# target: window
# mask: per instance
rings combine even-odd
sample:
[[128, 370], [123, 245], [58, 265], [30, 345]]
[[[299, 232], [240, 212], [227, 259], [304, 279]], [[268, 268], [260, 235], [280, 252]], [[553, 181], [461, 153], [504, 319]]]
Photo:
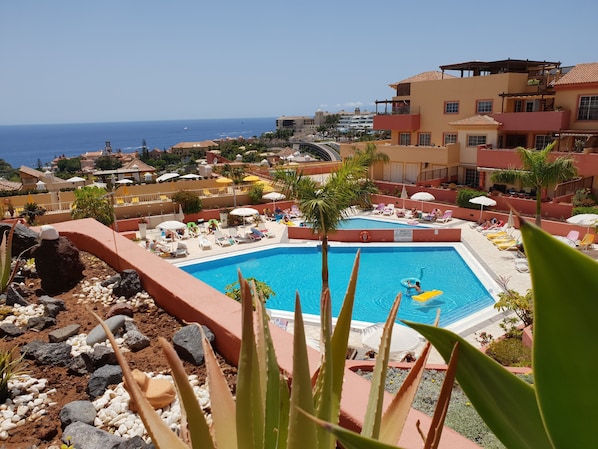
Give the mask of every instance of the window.
[[457, 134], [455, 133], [445, 133], [444, 136], [444, 142], [443, 142], [445, 146], [449, 144], [456, 143], [457, 141]]
[[535, 140], [535, 147], [537, 150], [541, 150], [551, 143], [554, 139], [552, 135], [536, 135]]
[[577, 120], [598, 120], [598, 96], [581, 96], [578, 111]]
[[411, 134], [409, 133], [400, 133], [399, 138], [399, 145], [401, 145], [406, 146], [411, 145]]
[[492, 111], [493, 104], [492, 100], [478, 100], [476, 106], [476, 112], [479, 114], [484, 114], [491, 113]]
[[469, 135], [467, 138], [467, 146], [470, 147], [475, 147], [479, 145], [485, 145], [486, 143], [486, 136], [484, 135]]
[[475, 188], [479, 187], [479, 173], [476, 169], [470, 168], [466, 168], [464, 174], [464, 181], [465, 185]]
[[418, 145], [423, 146], [430, 146], [431, 144], [431, 133], [419, 133], [418, 140]]
[[514, 105], [514, 112], [522, 112], [523, 110], [523, 101], [521, 100], [515, 100]]
[[457, 114], [459, 111], [459, 102], [455, 101], [448, 101], [450, 102], [445, 102], [445, 114]]

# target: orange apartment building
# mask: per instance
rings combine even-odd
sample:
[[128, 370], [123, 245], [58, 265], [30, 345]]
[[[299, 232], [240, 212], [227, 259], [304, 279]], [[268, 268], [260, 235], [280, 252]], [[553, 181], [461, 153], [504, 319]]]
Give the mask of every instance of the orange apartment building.
[[[393, 182], [437, 185], [451, 182], [487, 190], [493, 187], [500, 190], [517, 186], [494, 186], [488, 173], [499, 169], [520, 167], [520, 161], [515, 151], [518, 146], [540, 149], [557, 139], [554, 157], [565, 153], [573, 156], [581, 179], [551, 189], [546, 193], [552, 198], [570, 194], [582, 186], [589, 186], [598, 191], [598, 78], [598, 63], [579, 64], [572, 67], [562, 67], [560, 62], [520, 60], [509, 59], [489, 62], [476, 61], [440, 66], [441, 71], [425, 72], [390, 85], [395, 93], [391, 100], [376, 101], [375, 130], [391, 130], [391, 139], [377, 143], [377, 150], [390, 156], [390, 163], [373, 167], [373, 179]], [[341, 156], [345, 157], [351, 154], [355, 146], [366, 144], [341, 144]]]

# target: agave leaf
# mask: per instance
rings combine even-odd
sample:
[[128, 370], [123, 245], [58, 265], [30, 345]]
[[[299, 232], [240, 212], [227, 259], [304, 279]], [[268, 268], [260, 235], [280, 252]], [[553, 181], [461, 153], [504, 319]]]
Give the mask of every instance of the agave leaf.
[[316, 425], [310, 418], [299, 410], [305, 410], [309, 415], [314, 415], [314, 408], [308, 358], [307, 351], [304, 326], [299, 295], [297, 293], [295, 302], [294, 323], [293, 354], [293, 367], [290, 404], [288, 439], [288, 449], [317, 448], [317, 430]]
[[[210, 394], [214, 439], [219, 447], [226, 448], [237, 448], [237, 433], [235, 425], [235, 421], [230, 418], [236, 415], [236, 407], [234, 397], [228, 386], [227, 380], [221, 370], [211, 345], [206, 337], [202, 327], [199, 326], [202, 336], [202, 345], [204, 352], [204, 357]], [[195, 423], [191, 423], [189, 431], [193, 432]], [[195, 414], [191, 414], [187, 409], [188, 416], [195, 417]]]
[[[428, 358], [431, 351], [431, 344], [427, 341], [421, 354], [410, 370], [409, 373], [384, 414], [381, 422], [379, 440], [391, 444], [396, 444], [399, 440], [404, 428], [409, 413], [423, 375]], [[434, 325], [438, 326], [440, 314], [438, 310]]]
[[[255, 298], [258, 323], [257, 330], [257, 343], [260, 365], [260, 380], [264, 389], [265, 409], [264, 434], [264, 449], [283, 449], [286, 445], [286, 428], [288, 424], [288, 414], [289, 392], [280, 372], [270, 332], [269, 323], [264, 302], [260, 299]], [[287, 407], [285, 411], [283, 404]]]
[[[333, 377], [334, 361], [332, 360], [331, 343], [331, 299], [329, 289], [326, 289], [322, 297], [320, 314], [321, 318], [321, 344], [323, 348], [321, 355], [321, 362], [317, 379], [317, 384], [318, 394], [314, 396], [315, 410], [315, 415], [319, 418], [329, 422], [335, 422], [336, 418], [333, 415]], [[318, 448], [322, 449], [327, 448], [333, 449], [335, 441], [331, 433], [317, 427]]]
[[129, 392], [139, 409], [139, 415], [143, 422], [146, 429], [156, 448], [161, 449], [189, 449], [170, 429], [153, 408], [145, 397], [134, 378], [126, 360], [121, 352], [113, 335], [102, 319], [96, 314], [93, 311], [89, 310], [103, 328], [113, 349], [118, 362], [123, 372], [123, 376], [129, 388]]
[[596, 330], [596, 318], [598, 314], [598, 302], [595, 295], [598, 290], [598, 264], [579, 251], [564, 244], [530, 223], [522, 222], [521, 230], [530, 267], [534, 297], [533, 356], [534, 381], [539, 405], [546, 427], [555, 448], [590, 447], [596, 444], [595, 428], [598, 399], [595, 376], [598, 365], [598, 340]]
[[439, 445], [444, 423], [449, 406], [451, 393], [453, 388], [458, 359], [459, 347], [459, 343], [456, 343], [452, 352], [438, 400], [426, 439], [424, 449], [437, 449], [438, 445]]
[[432, 343], [445, 360], [448, 361], [453, 347], [459, 341], [460, 348], [456, 379], [482, 418], [501, 442], [510, 449], [531, 449], [552, 447], [544, 428], [536, 400], [534, 387], [511, 373], [457, 335], [447, 330], [418, 323], [404, 321], [405, 323], [416, 330]]
[[16, 224], [17, 223], [13, 223], [8, 234], [8, 239], [5, 233], [2, 234], [2, 240], [0, 244], [0, 266], [1, 270], [0, 279], [0, 291], [3, 292], [9, 284], [9, 280], [11, 276], [11, 269], [12, 255], [11, 253], [13, 236]]
[[[187, 418], [192, 420], [186, 427], [193, 447], [200, 447], [215, 448], [214, 443], [204, 413], [200, 406], [181, 361], [173, 347], [163, 338], [159, 337], [158, 339], [171, 369], [181, 404], [180, 406], [182, 414]], [[212, 392], [212, 386], [210, 382], [210, 393], [215, 398], [215, 393]], [[206, 352], [206, 365], [209, 356]]]
[[345, 449], [402, 449], [397, 446], [387, 444], [382, 442], [359, 434], [344, 428], [338, 425], [332, 424], [316, 418], [312, 416], [309, 417], [320, 426], [333, 434]]
[[361, 434], [367, 437], [378, 439], [380, 431], [386, 377], [389, 358], [391, 336], [396, 316], [401, 300], [402, 294], [399, 292], [392, 306], [384, 326], [379, 349], [376, 359], [376, 363], [372, 374], [371, 387], [363, 425]]
[[[330, 393], [330, 422], [337, 423], [339, 415], [346, 357], [351, 326], [353, 308], [358, 275], [359, 264], [360, 260], [360, 252], [358, 249], [355, 259], [350, 278], [348, 287], [332, 334], [330, 350], [327, 354], [332, 366], [332, 387]], [[321, 387], [322, 379], [319, 375], [314, 394], [316, 404], [320, 402]]]
[[247, 282], [239, 271], [239, 282], [241, 290], [242, 308], [242, 335], [237, 378], [237, 411], [236, 415], [237, 437], [240, 447], [250, 449], [262, 449], [264, 433], [264, 413], [257, 357], [256, 341], [253, 324], [253, 306], [251, 290]]

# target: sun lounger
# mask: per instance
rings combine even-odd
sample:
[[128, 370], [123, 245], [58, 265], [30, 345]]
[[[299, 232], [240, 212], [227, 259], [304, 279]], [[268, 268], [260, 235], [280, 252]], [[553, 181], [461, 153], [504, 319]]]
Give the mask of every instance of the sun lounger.
[[383, 209], [382, 215], [389, 216], [395, 215], [394, 214], [395, 208], [394, 204], [390, 203]]
[[453, 212], [452, 210], [446, 210], [443, 215], [443, 216], [437, 219], [436, 222], [441, 223], [446, 223], [452, 220], [452, 216]]
[[522, 272], [529, 272], [529, 265], [527, 259], [523, 258], [516, 258], [514, 263], [517, 270], [517, 271]]
[[514, 239], [504, 241], [496, 244], [495, 246], [500, 250], [503, 250], [514, 251], [518, 250], [518, 241]]
[[595, 235], [593, 234], [588, 233], [584, 235], [583, 239], [579, 242], [578, 247], [581, 250], [589, 250], [591, 247], [594, 241]]
[[373, 213], [374, 214], [382, 214], [383, 211], [386, 206], [384, 203], [380, 203], [374, 208]]
[[250, 230], [250, 232], [248, 234], [249, 237], [255, 240], [261, 240], [261, 239], [266, 237], [266, 235], [261, 231], [255, 228], [251, 227]]
[[231, 246], [236, 243], [234, 239], [233, 239], [229, 236], [225, 236], [220, 229], [215, 229], [214, 231], [215, 241], [218, 245], [222, 247], [227, 246]]
[[202, 250], [208, 250], [212, 248], [212, 245], [210, 241], [206, 236], [200, 235], [198, 241], [199, 239], [199, 245]]

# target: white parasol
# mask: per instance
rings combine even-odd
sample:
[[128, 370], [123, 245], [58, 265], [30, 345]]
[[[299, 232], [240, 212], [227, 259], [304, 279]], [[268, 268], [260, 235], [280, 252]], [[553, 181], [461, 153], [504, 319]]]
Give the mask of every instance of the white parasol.
[[259, 211], [255, 209], [246, 207], [240, 207], [242, 208], [237, 208], [233, 209], [230, 213], [230, 215], [243, 217], [243, 224], [245, 227], [245, 218], [250, 216], [259, 215]]
[[402, 200], [403, 204], [402, 206], [404, 210], [405, 208], [405, 199], [408, 199], [409, 197], [407, 192], [406, 187], [407, 186], [403, 185], [400, 197], [403, 201]]
[[279, 192], [273, 191], [271, 192], [266, 194], [262, 196], [262, 198], [268, 200], [272, 200], [273, 202], [273, 212], [275, 209], [275, 204], [277, 200], [281, 200], [286, 198], [286, 196]]
[[158, 183], [170, 180], [180, 176], [178, 173], [165, 173], [156, 178], [156, 182], [158, 182]]
[[170, 220], [159, 223], [156, 227], [156, 228], [162, 231], [170, 230], [173, 231], [186, 228], [186, 224], [182, 222], [174, 220]]
[[86, 181], [85, 179], [81, 177], [75, 176], [76, 177], [72, 177], [66, 180], [66, 182], [77, 183], [81, 182], [85, 182]]
[[481, 221], [484, 206], [494, 206], [497, 204], [496, 201], [486, 196], [482, 195], [482, 196], [475, 197], [470, 199], [469, 202], [475, 204], [479, 205], [481, 206], [480, 211], [480, 216], [479, 220]]
[[[393, 327], [390, 348], [390, 353], [397, 357], [416, 350], [421, 342], [419, 334], [414, 330], [405, 326], [395, 323]], [[361, 331], [362, 343], [373, 350], [378, 351], [382, 334], [384, 329], [384, 323], [378, 323], [365, 328]]]
[[587, 226], [589, 231], [590, 227], [598, 225], [598, 214], [578, 214], [570, 217], [566, 221], [571, 224], [576, 224], [582, 226]]
[[122, 179], [115, 181], [115, 183], [120, 184], [131, 184], [135, 181], [133, 181], [129, 179], [123, 178], [125, 179]]
[[181, 175], [181, 179], [197, 179], [201, 178], [201, 176], [196, 174], [190, 173], [182, 176]]
[[410, 199], [423, 202], [422, 203], [422, 213], [423, 211], [423, 205], [424, 201], [431, 201], [435, 200], [435, 198], [431, 193], [423, 191], [419, 191], [421, 192], [417, 192], [410, 197]]

